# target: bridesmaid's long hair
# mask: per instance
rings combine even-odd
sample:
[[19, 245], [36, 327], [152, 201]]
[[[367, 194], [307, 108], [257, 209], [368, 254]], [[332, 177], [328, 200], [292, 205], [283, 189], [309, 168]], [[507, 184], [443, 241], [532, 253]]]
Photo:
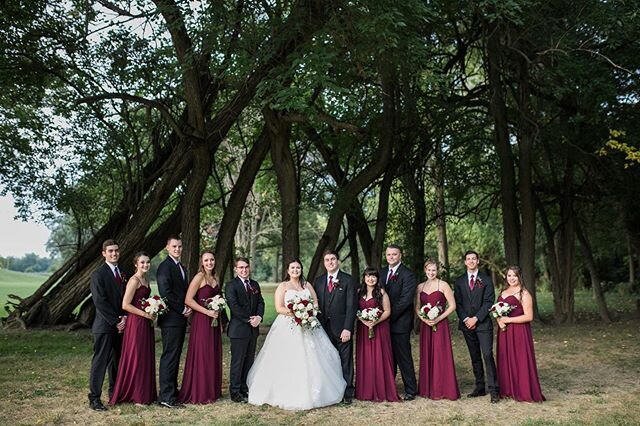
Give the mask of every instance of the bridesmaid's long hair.
[[291, 278], [288, 272], [288, 269], [291, 264], [296, 263], [300, 265], [301, 271], [299, 279], [300, 281], [301, 287], [303, 288], [305, 287], [305, 283], [303, 266], [301, 262], [298, 258], [294, 258], [287, 263], [287, 271], [285, 275], [284, 281], [289, 281]]
[[373, 290], [373, 297], [376, 301], [381, 310], [383, 305], [382, 302], [382, 289], [381, 287], [379, 273], [377, 269], [372, 267], [367, 267], [364, 271], [362, 277], [361, 283], [359, 288], [358, 293], [359, 298], [364, 298], [367, 294], [367, 285], [364, 279], [368, 276], [375, 276], [377, 280], [375, 286]]
[[520, 302], [522, 302], [522, 294], [525, 289], [525, 285], [522, 278], [521, 272], [521, 268], [515, 264], [510, 266], [509, 265], [505, 274], [505, 282], [503, 287], [501, 293], [510, 287], [507, 280], [507, 275], [509, 271], [513, 271], [517, 277], [520, 285], [520, 289], [517, 297]]
[[210, 254], [213, 256], [214, 262], [214, 267], [212, 271], [211, 270], [211, 274], [216, 281], [217, 281], [216, 274], [216, 260], [215, 255], [212, 250], [205, 250], [200, 254], [199, 263], [199, 269], [198, 269], [206, 278], [206, 272], [204, 268], [203, 261], [203, 256], [206, 254]]

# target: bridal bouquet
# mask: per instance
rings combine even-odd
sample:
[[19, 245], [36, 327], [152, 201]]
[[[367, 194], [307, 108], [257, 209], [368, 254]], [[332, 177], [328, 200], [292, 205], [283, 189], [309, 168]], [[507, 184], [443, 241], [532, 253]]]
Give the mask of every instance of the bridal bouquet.
[[141, 300], [141, 308], [146, 312], [152, 315], [154, 318], [151, 322], [151, 326], [153, 326], [153, 322], [157, 319], [157, 317], [167, 312], [168, 310], [168, 306], [165, 298], [159, 296], [159, 295], [155, 295], [148, 298]]
[[293, 313], [293, 321], [295, 325], [300, 326], [303, 330], [308, 329], [313, 329], [321, 325], [317, 318], [318, 310], [312, 299], [309, 299], [305, 297], [296, 296], [291, 299], [287, 300], [286, 305], [289, 310]]
[[[441, 314], [443, 310], [439, 304], [433, 305], [430, 302], [420, 307], [419, 314], [420, 317], [429, 320], [433, 320], [437, 318]], [[435, 332], [437, 331], [437, 325], [432, 325], [432, 331]]]
[[[207, 309], [215, 311], [220, 312], [225, 309], [227, 305], [225, 299], [221, 295], [217, 295], [203, 300], [203, 304]], [[212, 318], [211, 323], [211, 327], [216, 327], [218, 324], [218, 318]]]
[[[376, 306], [371, 308], [367, 308], [360, 310], [356, 312], [357, 317], [363, 321], [371, 321], [375, 322], [380, 318], [382, 314], [382, 310]], [[374, 327], [368, 329], [368, 335], [369, 339], [373, 338], [375, 334], [374, 331]]]
[[[489, 311], [490, 315], [495, 319], [506, 316], [513, 310], [515, 306], [509, 304], [502, 301], [500, 301], [491, 306]], [[503, 331], [506, 331], [506, 327], [500, 329]]]

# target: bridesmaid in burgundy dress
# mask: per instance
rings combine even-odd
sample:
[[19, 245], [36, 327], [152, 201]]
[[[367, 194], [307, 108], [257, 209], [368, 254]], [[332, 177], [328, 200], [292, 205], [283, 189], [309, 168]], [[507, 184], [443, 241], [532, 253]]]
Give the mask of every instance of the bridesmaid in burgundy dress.
[[215, 260], [213, 252], [207, 251], [201, 255], [199, 271], [190, 283], [184, 303], [193, 310], [188, 347], [181, 390], [178, 399], [181, 403], [202, 404], [214, 402], [221, 396], [222, 382], [222, 348], [221, 325], [221, 312], [207, 309], [204, 305], [205, 300], [221, 294], [219, 282], [215, 276]]
[[517, 401], [540, 402], [545, 400], [539, 382], [530, 323], [533, 318], [533, 302], [531, 294], [524, 288], [521, 277], [521, 269], [517, 266], [510, 266], [507, 271], [506, 278], [506, 284], [497, 301], [503, 301], [515, 307], [507, 316], [497, 318], [498, 327], [502, 330], [497, 332], [497, 371], [501, 397], [510, 397]]
[[[416, 295], [416, 312], [421, 321], [420, 342], [420, 361], [418, 394], [423, 397], [436, 400], [443, 399], [455, 400], [459, 398], [460, 394], [457, 382], [448, 322], [447, 318], [456, 308], [453, 292], [448, 284], [437, 277], [438, 270], [436, 261], [427, 260], [424, 266], [427, 280], [417, 286]], [[440, 314], [432, 320], [420, 317], [420, 308], [428, 303], [434, 306], [440, 306]], [[435, 326], [437, 331], [432, 331]]]
[[[358, 292], [358, 301], [360, 310], [377, 307], [383, 311], [381, 317], [376, 321], [365, 321], [359, 318], [357, 328], [356, 355], [356, 374], [355, 397], [360, 400], [377, 401], [400, 401], [396, 386], [393, 368], [393, 354], [391, 344], [390, 326], [388, 320], [391, 314], [391, 304], [388, 296], [379, 283], [379, 275], [376, 269], [368, 267], [364, 270], [362, 282]], [[374, 329], [374, 336], [369, 339], [369, 329]]]
[[153, 322], [154, 316], [141, 309], [142, 300], [148, 298], [151, 292], [146, 276], [150, 266], [150, 258], [145, 252], [139, 252], [134, 257], [135, 273], [128, 281], [123, 299], [122, 308], [129, 313], [124, 333], [122, 350], [118, 372], [113, 394], [108, 403], [114, 405], [118, 403], [129, 402], [141, 404], [149, 404], [157, 400], [155, 365], [155, 343]]

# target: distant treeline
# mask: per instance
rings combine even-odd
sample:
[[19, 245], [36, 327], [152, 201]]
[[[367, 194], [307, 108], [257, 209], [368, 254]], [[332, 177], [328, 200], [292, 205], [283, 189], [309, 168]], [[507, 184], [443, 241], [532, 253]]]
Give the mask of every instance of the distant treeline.
[[28, 253], [21, 257], [15, 257], [11, 256], [5, 257], [0, 256], [0, 268], [4, 268], [10, 270], [20, 272], [45, 272], [51, 269], [55, 261], [53, 258], [41, 257], [33, 253]]

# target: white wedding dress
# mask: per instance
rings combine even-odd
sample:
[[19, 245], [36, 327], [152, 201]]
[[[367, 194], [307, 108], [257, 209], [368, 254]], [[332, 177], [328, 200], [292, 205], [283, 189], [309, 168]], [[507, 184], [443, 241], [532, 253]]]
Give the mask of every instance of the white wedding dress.
[[[249, 403], [257, 405], [267, 404], [289, 410], [304, 410], [336, 404], [342, 400], [346, 385], [342, 375], [341, 362], [337, 351], [330, 341], [322, 327], [304, 330], [294, 324], [290, 316], [278, 315], [267, 334], [264, 344], [248, 374], [247, 382], [249, 391], [248, 399]], [[308, 288], [298, 291], [288, 289], [285, 293], [285, 301], [297, 295], [311, 297]]]

